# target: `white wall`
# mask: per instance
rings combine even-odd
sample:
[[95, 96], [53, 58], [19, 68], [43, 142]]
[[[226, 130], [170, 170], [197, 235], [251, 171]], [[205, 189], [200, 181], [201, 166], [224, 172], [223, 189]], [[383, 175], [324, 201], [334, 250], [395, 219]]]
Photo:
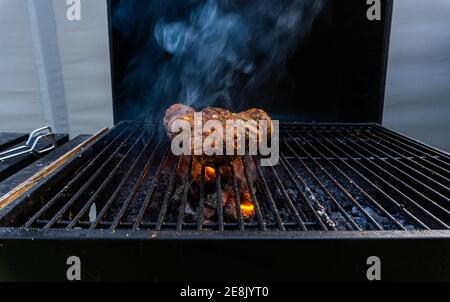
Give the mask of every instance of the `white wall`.
[[66, 16], [67, 6], [65, 0], [53, 0], [60, 48], [65, 90], [71, 128], [73, 133], [93, 133], [103, 127], [112, 125], [113, 121], [112, 106], [112, 93], [111, 89], [109, 45], [106, 0], [82, 0], [82, 21], [68, 22]]
[[0, 131], [28, 131], [45, 123], [44, 118], [44, 114], [40, 97], [38, 77], [35, 61], [35, 56], [33, 46], [33, 42], [28, 15], [27, 5], [25, 0], [0, 0]]
[[[44, 125], [52, 125], [54, 120], [63, 118], [68, 119], [68, 130], [72, 136], [81, 133], [92, 133], [103, 127], [112, 125], [112, 109], [107, 26], [106, 1], [96, 0], [82, 0], [82, 20], [69, 22], [66, 17], [67, 5], [65, 0], [0, 0], [0, 132], [9, 131], [27, 132]], [[58, 115], [58, 111], [52, 113], [47, 110], [48, 105], [45, 97], [42, 73], [47, 73], [47, 78], [60, 77], [62, 72], [61, 90], [56, 87], [49, 87], [49, 89], [57, 90], [56, 97], [65, 99], [68, 114]], [[56, 33], [45, 28], [46, 24], [39, 30], [32, 18], [33, 12], [31, 1], [38, 2], [39, 7], [46, 5], [52, 6], [47, 10], [54, 15], [42, 16], [38, 14], [38, 18], [53, 18], [53, 23], [56, 23]], [[42, 45], [46, 53], [57, 54], [60, 66], [43, 68], [36, 50], [37, 41], [51, 42], [55, 41], [54, 45]], [[63, 131], [67, 131], [67, 127], [61, 127]], [[61, 131], [56, 125], [56, 130]], [[41, 35], [40, 39], [35, 37]]]
[[395, 0], [394, 11], [385, 104], [384, 125], [449, 152], [450, 148], [450, 0]]

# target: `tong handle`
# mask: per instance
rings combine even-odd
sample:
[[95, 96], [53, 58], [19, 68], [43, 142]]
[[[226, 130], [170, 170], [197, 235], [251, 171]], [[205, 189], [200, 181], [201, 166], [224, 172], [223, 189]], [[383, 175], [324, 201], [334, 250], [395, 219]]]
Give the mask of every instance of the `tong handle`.
[[39, 138], [38, 134], [42, 133], [49, 134], [53, 134], [52, 128], [50, 126], [46, 126], [35, 130], [29, 134], [29, 137], [26, 143], [27, 146], [30, 146], [33, 140], [33, 138], [37, 137]]
[[[31, 132], [25, 145], [14, 148], [1, 153], [0, 154], [0, 161], [10, 159], [22, 155], [29, 153], [34, 154], [41, 155], [56, 148], [57, 144], [56, 137], [52, 130], [51, 126], [47, 126], [35, 130]], [[47, 138], [51, 140], [52, 145], [46, 148], [40, 150], [37, 148], [40, 141]]]

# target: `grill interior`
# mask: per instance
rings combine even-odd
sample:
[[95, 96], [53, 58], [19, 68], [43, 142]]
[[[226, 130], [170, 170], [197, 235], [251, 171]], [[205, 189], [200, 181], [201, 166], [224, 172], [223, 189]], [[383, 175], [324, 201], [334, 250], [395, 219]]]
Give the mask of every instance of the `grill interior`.
[[207, 167], [197, 164], [192, 158], [172, 156], [168, 139], [156, 128], [144, 124], [124, 122], [115, 127], [57, 173], [48, 178], [1, 218], [0, 227], [32, 229], [102, 230], [233, 231], [340, 231], [389, 230], [448, 230], [450, 222], [449, 183], [450, 158], [448, 154], [438, 151], [376, 125], [306, 125], [295, 123], [281, 123], [280, 162], [276, 167], [260, 167], [258, 158], [246, 157], [229, 166]]

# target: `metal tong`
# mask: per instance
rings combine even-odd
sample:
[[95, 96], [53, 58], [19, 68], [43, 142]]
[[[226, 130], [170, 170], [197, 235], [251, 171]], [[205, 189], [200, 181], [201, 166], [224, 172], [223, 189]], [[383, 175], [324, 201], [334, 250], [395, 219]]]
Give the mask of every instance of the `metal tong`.
[[[37, 129], [30, 133], [29, 137], [25, 145], [14, 148], [0, 153], [0, 161], [3, 161], [9, 159], [26, 154], [30, 154], [41, 155], [56, 148], [57, 144], [56, 137], [52, 130], [53, 129], [49, 126]], [[45, 139], [49, 139], [51, 141], [52, 145], [43, 149], [39, 149], [38, 145], [40, 141]]]

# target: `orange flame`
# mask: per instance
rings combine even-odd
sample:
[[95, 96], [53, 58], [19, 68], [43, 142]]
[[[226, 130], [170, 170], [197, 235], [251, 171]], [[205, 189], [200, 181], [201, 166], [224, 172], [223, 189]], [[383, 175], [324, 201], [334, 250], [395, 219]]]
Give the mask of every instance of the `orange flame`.
[[241, 210], [244, 217], [249, 217], [254, 216], [255, 212], [255, 210], [253, 202], [251, 201], [251, 197], [249, 192], [245, 192], [241, 202]]
[[207, 183], [215, 181], [216, 177], [216, 173], [215, 169], [207, 166], [205, 168], [205, 180]]
[[[240, 161], [234, 159], [233, 164], [240, 200], [240, 207], [243, 218], [252, 218], [255, 214], [255, 207], [250, 193], [245, 181], [245, 176], [243, 171], [243, 167]], [[217, 178], [216, 176], [216, 172], [220, 173], [225, 180], [228, 180], [228, 186], [222, 184], [224, 206], [231, 204], [234, 209], [234, 213], [236, 214], [235, 201], [234, 193], [231, 193], [231, 178], [232, 172], [230, 167], [221, 167], [219, 171], [210, 166], [205, 166], [204, 182], [207, 184], [214, 184]], [[191, 177], [198, 183], [200, 180], [202, 167], [202, 163], [194, 159], [191, 173]]]
[[[205, 183], [213, 183], [216, 179], [216, 171], [213, 167], [205, 166], [205, 177], [204, 179]], [[191, 174], [194, 180], [199, 181], [201, 173], [202, 168], [202, 164], [195, 161], [194, 160]]]

